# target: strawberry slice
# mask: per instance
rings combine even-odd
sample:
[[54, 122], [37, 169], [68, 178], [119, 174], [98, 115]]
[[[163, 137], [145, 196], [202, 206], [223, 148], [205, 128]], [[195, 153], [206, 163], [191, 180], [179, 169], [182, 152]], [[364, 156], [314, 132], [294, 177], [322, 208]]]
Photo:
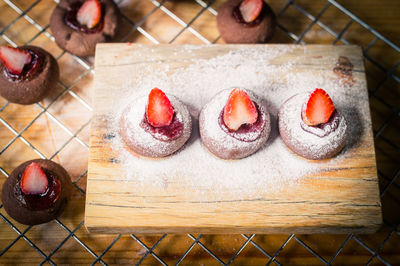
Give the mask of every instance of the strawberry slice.
[[48, 186], [48, 179], [46, 175], [39, 164], [34, 162], [33, 162], [27, 166], [24, 171], [21, 179], [20, 184], [21, 189], [24, 194], [31, 194], [36, 195], [44, 193], [47, 190]]
[[303, 120], [306, 124], [310, 126], [314, 126], [328, 122], [331, 116], [335, 109], [334, 105], [332, 101], [327, 92], [322, 89], [317, 88], [312, 92], [304, 109], [302, 114]]
[[32, 56], [25, 50], [19, 48], [15, 48], [7, 46], [0, 46], [0, 59], [10, 74], [20, 75], [25, 65], [30, 63], [32, 59]]
[[83, 26], [85, 26], [90, 29], [94, 28], [100, 21], [102, 12], [101, 9], [101, 4], [99, 0], [86, 0], [83, 4], [79, 9], [77, 13], [77, 21]]
[[241, 125], [246, 124], [253, 124], [257, 121], [258, 117], [258, 112], [254, 104], [251, 100], [247, 93], [243, 90], [238, 88], [234, 88], [231, 92], [228, 99], [227, 104], [225, 105], [223, 117], [224, 122], [228, 128], [235, 131], [239, 129]]
[[172, 121], [174, 113], [174, 110], [168, 98], [163, 91], [157, 88], [153, 88], [148, 97], [148, 102], [146, 110], [147, 121], [154, 127], [161, 127], [170, 125]]
[[250, 23], [254, 21], [259, 15], [261, 12], [263, 5], [263, 0], [245, 0], [243, 1], [242, 1], [239, 7], [240, 12], [245, 22]]

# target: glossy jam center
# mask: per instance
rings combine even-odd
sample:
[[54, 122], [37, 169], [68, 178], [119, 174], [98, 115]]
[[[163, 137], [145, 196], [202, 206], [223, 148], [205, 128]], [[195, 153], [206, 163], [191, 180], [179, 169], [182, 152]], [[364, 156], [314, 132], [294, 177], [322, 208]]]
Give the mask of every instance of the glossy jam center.
[[48, 186], [47, 190], [43, 193], [38, 195], [28, 195], [23, 193], [20, 187], [20, 181], [22, 174], [20, 174], [18, 183], [15, 188], [15, 193], [20, 202], [24, 205], [29, 209], [36, 211], [37, 210], [42, 210], [47, 209], [52, 207], [59, 197], [61, 193], [61, 184], [57, 177], [51, 173], [50, 173], [44, 169], [45, 172], [48, 179]]
[[25, 51], [29, 52], [31, 55], [32, 59], [30, 63], [25, 65], [23, 69], [21, 74], [13, 74], [9, 72], [5, 67], [4, 69], [4, 73], [8, 79], [14, 82], [17, 82], [27, 80], [32, 80], [36, 75], [42, 71], [44, 64], [45, 57], [44, 55], [37, 52], [29, 49], [25, 49]]
[[232, 137], [238, 140], [246, 142], [251, 142], [256, 140], [261, 134], [265, 126], [265, 121], [262, 112], [256, 103], [253, 102], [256, 107], [258, 113], [258, 117], [257, 121], [253, 124], [244, 124], [240, 126], [238, 130], [234, 131], [228, 128], [225, 123], [223, 118], [224, 114], [224, 109], [222, 109], [218, 119], [218, 123], [221, 129], [226, 133]]
[[236, 21], [244, 26], [248, 27], [252, 27], [257, 25], [260, 24], [264, 16], [265, 11], [264, 13], [265, 4], [264, 3], [261, 11], [257, 18], [253, 21], [249, 23], [248, 23], [244, 20], [240, 11], [240, 4], [234, 8], [232, 14]]
[[175, 113], [172, 120], [171, 124], [167, 126], [161, 127], [154, 127], [148, 123], [147, 119], [145, 114], [140, 126], [144, 129], [144, 130], [150, 134], [156, 139], [161, 141], [165, 141], [165, 142], [174, 140], [180, 137], [183, 133], [183, 121], [177, 117], [176, 113]]
[[89, 34], [97, 33], [101, 31], [103, 29], [104, 21], [103, 16], [104, 16], [103, 12], [104, 8], [102, 5], [102, 14], [100, 22], [93, 28], [89, 28], [85, 26], [80, 24], [77, 20], [77, 14], [79, 10], [83, 3], [79, 2], [75, 2], [77, 3], [72, 4], [66, 14], [64, 19], [65, 19], [66, 24], [73, 29], [77, 31], [80, 31]]
[[337, 111], [335, 110], [332, 114], [328, 122], [315, 126], [309, 126], [303, 122], [303, 119], [301, 119], [301, 126], [303, 130], [310, 133], [320, 137], [324, 137], [335, 131], [338, 128], [340, 120], [340, 117]]

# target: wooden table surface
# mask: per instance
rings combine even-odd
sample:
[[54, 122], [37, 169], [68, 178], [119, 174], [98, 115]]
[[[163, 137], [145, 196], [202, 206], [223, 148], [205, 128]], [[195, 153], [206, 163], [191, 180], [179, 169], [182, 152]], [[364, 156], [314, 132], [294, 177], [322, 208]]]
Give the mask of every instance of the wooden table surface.
[[[367, 263], [380, 264], [384, 261], [393, 264], [400, 264], [400, 237], [397, 226], [400, 221], [400, 179], [395, 180], [389, 187], [390, 179], [397, 174], [400, 163], [398, 134], [400, 127], [400, 119], [395, 113], [400, 105], [400, 86], [391, 76], [387, 77], [383, 69], [391, 69], [400, 59], [400, 54], [379, 39], [367, 50], [366, 71], [369, 90], [375, 94], [370, 101], [374, 131], [379, 134], [375, 141], [383, 208], [383, 217], [386, 225], [373, 235], [290, 235], [201, 235], [108, 235], [88, 234], [83, 225], [88, 147], [93, 75], [91, 69], [93, 58], [80, 59], [62, 51], [53, 41], [48, 26], [51, 11], [56, 5], [55, 1], [12, 0], [0, 2], [0, 44], [13, 43], [20, 45], [27, 43], [44, 47], [58, 59], [61, 71], [60, 82], [52, 94], [38, 105], [22, 106], [8, 103], [0, 98], [0, 165], [2, 172], [0, 179], [0, 187], [7, 176], [20, 162], [39, 157], [46, 157], [60, 163], [67, 169], [76, 185], [72, 200], [64, 214], [56, 221], [33, 227], [21, 225], [11, 219], [0, 205], [0, 264], [37, 264], [43, 261], [44, 256], [50, 256], [51, 262], [57, 264], [89, 264], [95, 261], [93, 254], [101, 257], [102, 263], [111, 264], [135, 263], [141, 261], [145, 264], [158, 265], [157, 256], [168, 264], [174, 264], [191, 248], [181, 263], [188, 264], [218, 264], [217, 260], [207, 253], [206, 248], [226, 263], [240, 250], [234, 264], [256, 265], [268, 263], [268, 258], [263, 252], [273, 255], [278, 252], [277, 261], [282, 264], [324, 264], [303, 245], [304, 244], [320, 255], [322, 260], [328, 261], [339, 252], [333, 263], [358, 265]], [[140, 25], [135, 29], [125, 18], [118, 40], [140, 43], [185, 43], [200, 44], [205, 42], [200, 36], [211, 42], [223, 43], [216, 28], [215, 15], [209, 10], [203, 11], [199, 1], [166, 1], [163, 8], [158, 8], [156, 0], [124, 0], [119, 4], [125, 17]], [[284, 29], [298, 36], [310, 26], [303, 39], [304, 43], [331, 44], [336, 38], [324, 29], [325, 25], [338, 34], [348, 25], [342, 37], [345, 41], [367, 47], [375, 36], [355, 21], [349, 25], [350, 19], [333, 5], [329, 6], [322, 15], [317, 16], [328, 3], [324, 0], [295, 0], [279, 17], [279, 25], [272, 43], [294, 43]], [[395, 44], [400, 45], [400, 3], [396, 0], [373, 1], [341, 0], [343, 6], [381, 33]], [[268, 1], [278, 14], [288, 3], [284, 0]], [[313, 21], [298, 10], [319, 17], [320, 24], [309, 25]], [[215, 11], [224, 0], [207, 1]], [[191, 23], [191, 28], [183, 30], [184, 23]], [[391, 73], [399, 75], [400, 69], [394, 68]], [[248, 237], [252, 237], [250, 242], [241, 250]], [[26, 16], [18, 18], [22, 10], [26, 10]], [[147, 251], [154, 246], [154, 256]], [[379, 62], [379, 68], [372, 62]], [[200, 241], [192, 246], [195, 239]], [[181, 23], [174, 19], [175, 14]]]

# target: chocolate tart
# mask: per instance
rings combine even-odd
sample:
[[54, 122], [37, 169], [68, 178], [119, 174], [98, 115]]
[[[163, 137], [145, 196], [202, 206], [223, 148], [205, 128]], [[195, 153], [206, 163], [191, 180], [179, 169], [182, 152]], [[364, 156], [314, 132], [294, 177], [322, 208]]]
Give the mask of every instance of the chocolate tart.
[[53, 56], [43, 49], [35, 46], [23, 46], [18, 48], [24, 49], [32, 55], [32, 62], [24, 67], [23, 72], [19, 75], [10, 74], [4, 65], [0, 64], [0, 95], [9, 101], [14, 103], [26, 105], [38, 102], [47, 96], [51, 90], [55, 87], [59, 77], [59, 69], [58, 64]]
[[302, 118], [302, 111], [303, 105], [310, 96], [310, 93], [301, 93], [293, 96], [283, 103], [279, 110], [278, 117], [279, 130], [281, 138], [288, 148], [297, 154], [307, 159], [316, 160], [331, 158], [338, 154], [345, 146], [348, 136], [348, 131], [346, 119], [336, 109], [331, 116], [328, 122], [317, 126], [309, 126], [305, 124]]
[[61, 0], [53, 12], [50, 19], [50, 27], [55, 38], [56, 43], [63, 49], [77, 56], [89, 56], [95, 54], [95, 48], [97, 43], [103, 43], [113, 40], [117, 32], [121, 15], [118, 6], [111, 0], [100, 0], [102, 8], [102, 17], [100, 22], [92, 29], [82, 26], [76, 21], [76, 15], [80, 7], [84, 1], [70, 0]]
[[[72, 193], [72, 184], [71, 179], [65, 169], [61, 166], [53, 161], [41, 159], [37, 159], [22, 163], [11, 173], [5, 182], [2, 189], [2, 203], [7, 213], [14, 219], [20, 223], [28, 225], [34, 225], [48, 222], [56, 218], [62, 213], [66, 206]], [[46, 174], [49, 182], [49, 186], [47, 190], [44, 194], [36, 195], [27, 195], [22, 192], [20, 185], [20, 181], [25, 168], [33, 162], [38, 163]]]
[[165, 127], [157, 128], [153, 127], [147, 122], [145, 114], [145, 108], [147, 100], [147, 96], [138, 98], [127, 106], [123, 112], [120, 119], [120, 132], [122, 139], [129, 149], [135, 153], [145, 157], [155, 158], [168, 156], [179, 150], [184, 145], [191, 135], [192, 126], [192, 122], [190, 114], [185, 104], [175, 97], [167, 94], [167, 96], [171, 103], [175, 113], [171, 125]]
[[217, 22], [217, 26], [222, 38], [224, 39], [226, 43], [265, 43], [270, 40], [274, 32], [276, 24], [276, 17], [273, 11], [269, 5], [263, 2], [263, 7], [257, 19], [250, 23], [246, 23], [243, 19], [240, 12], [239, 7], [242, 1], [243, 0], [228, 0], [218, 9]]
[[258, 112], [258, 120], [252, 125], [243, 125], [235, 132], [230, 131], [223, 122], [222, 113], [230, 93], [232, 89], [225, 89], [220, 92], [211, 99], [201, 110], [199, 118], [199, 125], [202, 144], [214, 155], [222, 159], [228, 160], [241, 159], [251, 155], [261, 148], [265, 144], [269, 137], [270, 131], [270, 116], [266, 106], [266, 103], [255, 94], [252, 91], [243, 89], [248, 95], [255, 105]]

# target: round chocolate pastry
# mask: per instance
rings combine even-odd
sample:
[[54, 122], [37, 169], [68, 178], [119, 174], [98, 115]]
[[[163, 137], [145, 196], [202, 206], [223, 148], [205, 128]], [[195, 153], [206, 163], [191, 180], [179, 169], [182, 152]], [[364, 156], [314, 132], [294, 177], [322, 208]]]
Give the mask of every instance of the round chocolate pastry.
[[2, 189], [2, 203], [7, 213], [14, 219], [20, 223], [30, 225], [34, 225], [48, 222], [59, 216], [63, 211], [69, 200], [72, 190], [72, 185], [70, 177], [63, 167], [56, 163], [49, 160], [39, 159], [35, 159], [24, 163], [18, 166], [10, 175], [5, 182]]
[[265, 43], [269, 41], [273, 34], [276, 24], [276, 17], [271, 7], [262, 0], [228, 0], [219, 8], [217, 18], [217, 26], [222, 38], [228, 43]]
[[323, 89], [316, 89], [311, 93], [301, 93], [291, 97], [281, 106], [278, 116], [279, 122], [279, 130], [283, 141], [292, 151], [305, 158], [315, 160], [330, 158], [339, 153], [345, 145], [348, 135], [347, 124], [345, 118], [336, 110], [332, 101], [328, 94]]
[[120, 133], [125, 144], [134, 152], [140, 155], [148, 157], [165, 157], [175, 152], [181, 148], [189, 138], [191, 134], [192, 123], [190, 114], [186, 106], [175, 97], [171, 95], [167, 95], [158, 88], [154, 88], [147, 97], [140, 97], [135, 100], [123, 111], [120, 122]]
[[56, 43], [62, 48], [71, 53], [78, 56], [85, 56], [94, 55], [96, 44], [106, 42], [112, 40], [117, 32], [120, 16], [119, 10], [116, 4], [111, 0], [61, 0], [53, 12], [50, 21], [50, 27], [55, 38]]
[[47, 96], [51, 89], [55, 87], [59, 76], [59, 69], [58, 64], [54, 57], [46, 51], [38, 47], [32, 46], [24, 46], [16, 48], [5, 46], [0, 46], [0, 60], [2, 63], [0, 66], [0, 95], [11, 102], [26, 105], [38, 102]]
[[223, 90], [213, 97], [203, 108], [200, 113], [199, 120], [200, 135], [203, 145], [213, 154], [222, 159], [240, 159], [248, 156], [254, 153], [262, 147], [268, 139], [270, 132], [270, 117], [265, 102], [263, 101], [251, 91], [243, 89], [236, 88], [234, 89], [227, 89]]

